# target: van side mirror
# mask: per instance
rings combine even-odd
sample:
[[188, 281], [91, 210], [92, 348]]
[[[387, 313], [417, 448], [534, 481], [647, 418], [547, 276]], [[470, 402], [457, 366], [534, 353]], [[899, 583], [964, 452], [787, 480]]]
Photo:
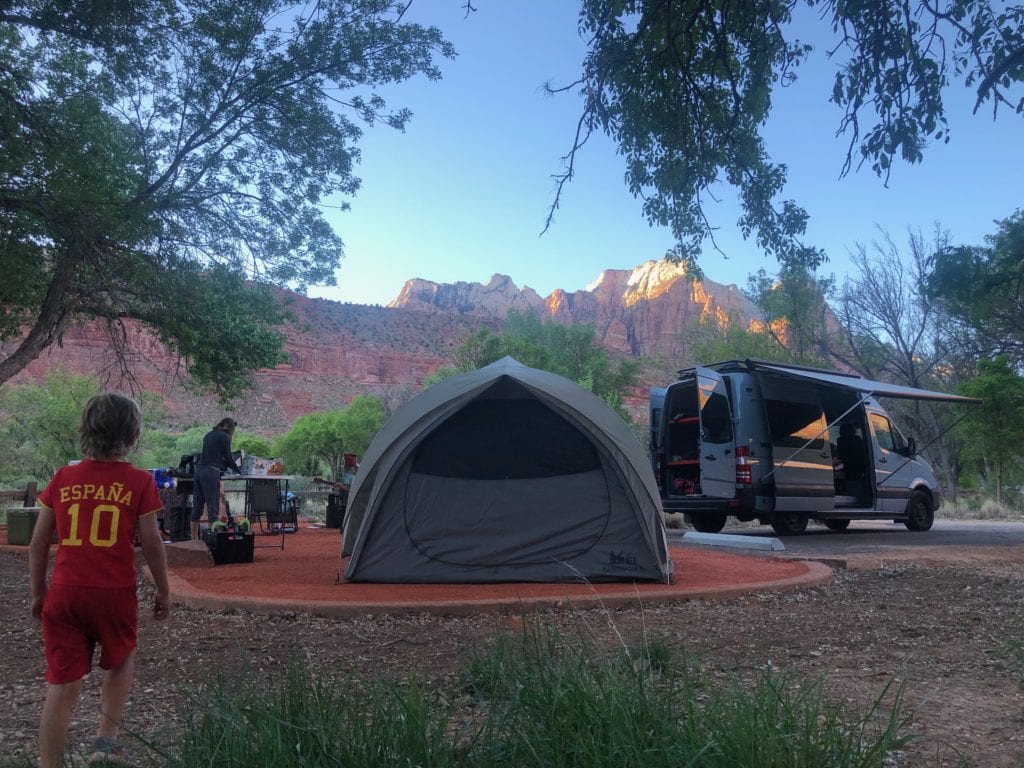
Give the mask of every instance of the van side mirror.
[[906, 447], [908, 457], [914, 457], [917, 453], [916, 442], [914, 437], [908, 437], [907, 440], [907, 449]]

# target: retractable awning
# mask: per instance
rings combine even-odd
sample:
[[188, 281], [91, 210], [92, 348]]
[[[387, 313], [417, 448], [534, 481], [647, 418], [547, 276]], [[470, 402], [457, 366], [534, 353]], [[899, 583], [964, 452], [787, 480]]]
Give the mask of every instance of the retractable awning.
[[748, 361], [754, 369], [771, 372], [794, 378], [813, 381], [858, 392], [885, 397], [945, 402], [970, 403], [981, 403], [980, 399], [869, 380], [854, 376], [776, 364]]

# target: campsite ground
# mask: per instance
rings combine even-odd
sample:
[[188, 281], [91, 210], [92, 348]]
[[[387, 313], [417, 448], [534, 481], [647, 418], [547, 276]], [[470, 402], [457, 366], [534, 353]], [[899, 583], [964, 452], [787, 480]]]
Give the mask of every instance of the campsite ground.
[[[1017, 546], [976, 551], [951, 550], [949, 557], [853, 558], [829, 586], [779, 594], [755, 594], [731, 600], [658, 603], [632, 610], [588, 610], [550, 614], [547, 619], [570, 633], [585, 632], [606, 642], [635, 644], [646, 635], [700, 657], [713, 671], [748, 674], [770, 664], [805, 682], [822, 679], [829, 698], [858, 710], [868, 707], [893, 679], [902, 684], [905, 706], [915, 718], [907, 730], [917, 735], [891, 766], [970, 766], [1000, 768], [1024, 765], [1024, 694], [1019, 684], [1024, 651], [1024, 551]], [[181, 607], [166, 624], [141, 618], [139, 664], [128, 727], [164, 744], [176, 740], [185, 696], [216, 674], [275, 675], [292, 653], [307, 658], [313, 669], [361, 675], [403, 676], [412, 673], [438, 680], [448, 679], [469, 651], [521, 626], [520, 619], [488, 615], [448, 618], [420, 614], [397, 617], [385, 615], [339, 620], [296, 615], [260, 616], [242, 612], [223, 614]], [[25, 755], [32, 748], [43, 695], [41, 644], [37, 627], [28, 616], [26, 556], [20, 552], [0, 552], [0, 645], [0, 755]], [[98, 680], [92, 675], [71, 730], [76, 743], [86, 743], [94, 730]], [[148, 604], [149, 586], [143, 586], [142, 605]]]

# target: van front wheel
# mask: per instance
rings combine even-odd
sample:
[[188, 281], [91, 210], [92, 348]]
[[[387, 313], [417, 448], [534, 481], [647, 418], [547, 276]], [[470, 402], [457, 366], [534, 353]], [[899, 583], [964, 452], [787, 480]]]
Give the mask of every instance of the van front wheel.
[[776, 533], [780, 535], [795, 535], [804, 532], [808, 524], [808, 514], [792, 512], [790, 513], [777, 513], [774, 517], [771, 524]]
[[909, 499], [907, 507], [907, 516], [904, 524], [909, 530], [918, 532], [927, 531], [932, 527], [934, 520], [934, 511], [928, 497], [920, 491], [914, 491]]
[[725, 527], [727, 516], [725, 513], [707, 513], [691, 515], [689, 521], [691, 525], [696, 531], [706, 533], [718, 533]]

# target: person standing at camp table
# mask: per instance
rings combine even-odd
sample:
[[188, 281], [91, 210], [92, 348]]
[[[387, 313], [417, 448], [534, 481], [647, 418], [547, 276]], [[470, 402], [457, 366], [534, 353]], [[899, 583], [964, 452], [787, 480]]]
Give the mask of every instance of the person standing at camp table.
[[218, 519], [219, 511], [221, 476], [226, 469], [241, 473], [232, 455], [231, 443], [237, 424], [235, 420], [227, 417], [218, 422], [203, 438], [201, 453], [196, 465], [193, 494], [193, 507], [191, 517], [191, 539], [198, 539], [204, 504], [207, 510], [207, 515], [210, 525]]
[[[162, 620], [170, 614], [170, 600], [165, 552], [155, 515], [163, 507], [152, 475], [122, 460], [139, 437], [142, 416], [135, 401], [113, 392], [92, 397], [84, 408], [80, 428], [80, 446], [85, 459], [59, 469], [38, 498], [40, 509], [29, 549], [31, 613], [42, 625], [48, 687], [39, 727], [40, 768], [60, 768], [64, 763], [64, 751], [70, 719], [85, 676], [91, 671], [95, 646], [100, 645], [99, 667], [106, 671], [101, 685], [99, 730], [87, 758], [89, 765], [123, 764], [127, 755], [117, 739], [133, 680], [137, 637], [137, 581], [134, 542], [137, 535], [156, 590], [152, 616]], [[58, 546], [49, 586], [47, 580], [50, 546], [56, 531]]]

